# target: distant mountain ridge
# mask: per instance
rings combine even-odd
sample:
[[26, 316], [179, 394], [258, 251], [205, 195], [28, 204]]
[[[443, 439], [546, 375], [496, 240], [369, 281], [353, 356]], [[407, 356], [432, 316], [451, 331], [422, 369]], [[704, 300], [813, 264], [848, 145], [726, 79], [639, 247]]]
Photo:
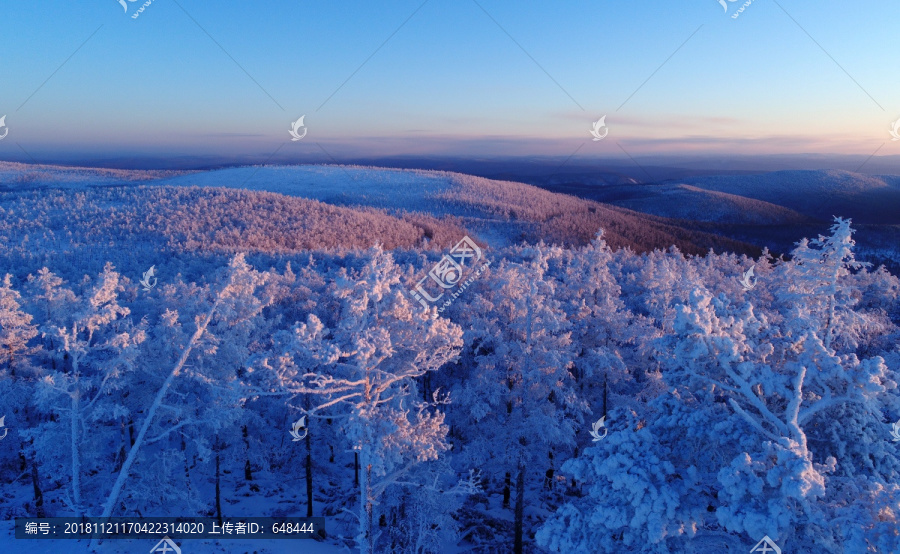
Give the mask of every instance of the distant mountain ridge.
[[700, 177], [685, 179], [684, 183], [702, 189], [741, 196], [775, 204], [826, 222], [835, 214], [853, 218], [855, 222], [863, 224], [900, 224], [900, 176], [871, 176], [839, 170], [803, 171], [781, 171], [759, 175]]
[[109, 186], [140, 183], [191, 173], [191, 171], [161, 170], [132, 170], [78, 167], [10, 162], [0, 161], [0, 191], [5, 190], [28, 188], [68, 187], [75, 188], [86, 186]]
[[700, 176], [654, 183], [595, 186], [579, 182], [546, 186], [548, 190], [571, 193], [581, 197], [680, 222], [684, 225], [769, 249], [775, 253], [788, 253], [799, 236], [815, 237], [826, 229], [833, 215], [852, 219], [860, 256], [876, 264], [885, 264], [894, 271], [900, 268], [900, 175], [871, 176], [842, 170], [788, 170], [769, 173], [738, 175]]
[[491, 245], [500, 246], [523, 241], [536, 242], [541, 240], [561, 244], [586, 244], [603, 228], [607, 242], [614, 247], [629, 247], [639, 252], [676, 245], [687, 253], [703, 254], [711, 248], [749, 253], [756, 250], [748, 245], [700, 231], [659, 217], [649, 217], [633, 211], [547, 191], [535, 186], [509, 181], [500, 181], [452, 172], [424, 170], [375, 168], [362, 166], [260, 166], [217, 170], [160, 180], [159, 184], [178, 186], [220, 186], [273, 192], [313, 199], [339, 206], [382, 209], [392, 213], [424, 213], [437, 218], [452, 217]]
[[[149, 192], [138, 189], [133, 185], [212, 189], [241, 189], [247, 194], [218, 196], [216, 203], [226, 227], [217, 230], [216, 240], [194, 236], [188, 240], [193, 249], [215, 244], [233, 249], [264, 249], [268, 243], [260, 240], [260, 220], [245, 210], [241, 212], [218, 206], [232, 201], [243, 206], [258, 204], [279, 214], [291, 214], [292, 219], [310, 217], [315, 204], [288, 202], [288, 197], [302, 198], [353, 211], [376, 212], [404, 222], [402, 234], [388, 233], [383, 225], [371, 225], [370, 242], [412, 247], [426, 239], [441, 245], [461, 233], [469, 233], [490, 246], [542, 241], [565, 245], [587, 244], [602, 227], [605, 239], [613, 247], [627, 247], [640, 252], [676, 246], [688, 254], [704, 254], [711, 248], [749, 254], [759, 251], [755, 247], [668, 219], [548, 191], [518, 182], [499, 181], [451, 172], [391, 169], [354, 166], [255, 166], [199, 172], [154, 172], [5, 164], [0, 167], [0, 190], [16, 196], [32, 190], [55, 189], [65, 196], [100, 187], [125, 187], [132, 192], [116, 201], [146, 206]], [[366, 239], [358, 234], [362, 220], [345, 211], [332, 215], [333, 231], [339, 234], [347, 224], [347, 246], [357, 246]], [[338, 245], [330, 234], [328, 240], [273, 241], [272, 248], [330, 248]], [[270, 194], [252, 202], [252, 195], [263, 191]], [[93, 202], [96, 195], [85, 197], [83, 192], [78, 200]], [[310, 227], [311, 236], [326, 236]], [[324, 212], [316, 207], [316, 219]]]

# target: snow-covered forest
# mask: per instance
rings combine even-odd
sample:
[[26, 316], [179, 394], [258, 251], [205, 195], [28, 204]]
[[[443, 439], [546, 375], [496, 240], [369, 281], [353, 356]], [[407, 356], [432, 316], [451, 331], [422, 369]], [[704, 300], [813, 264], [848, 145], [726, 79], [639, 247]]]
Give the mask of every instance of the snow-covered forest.
[[[0, 444], [3, 517], [80, 515], [313, 515], [327, 518], [327, 533], [318, 540], [365, 553], [512, 552], [745, 552], [767, 535], [787, 553], [900, 552], [900, 442], [891, 441], [891, 423], [900, 419], [900, 279], [856, 260], [851, 222], [839, 219], [816, 240], [800, 240], [788, 258], [682, 254], [677, 248], [642, 253], [609, 247], [601, 233], [587, 246], [524, 245], [483, 249], [491, 265], [441, 313], [418, 302], [409, 292], [444, 252], [440, 249], [370, 247], [269, 255], [220, 251], [213, 254], [146, 260], [156, 264], [154, 287], [141, 286], [132, 251], [107, 259], [40, 266], [38, 258], [20, 258], [0, 274], [0, 410], [9, 434]], [[291, 424], [306, 415], [308, 433], [302, 441], [291, 440]], [[603, 438], [595, 441], [590, 431], [605, 416]], [[367, 225], [389, 217], [373, 213]]]

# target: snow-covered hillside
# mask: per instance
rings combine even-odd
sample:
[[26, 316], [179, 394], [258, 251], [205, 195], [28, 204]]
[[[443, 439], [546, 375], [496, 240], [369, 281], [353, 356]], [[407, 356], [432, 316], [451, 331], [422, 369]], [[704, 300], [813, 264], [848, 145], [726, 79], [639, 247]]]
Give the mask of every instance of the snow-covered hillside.
[[440, 205], [440, 195], [455, 187], [458, 179], [454, 174], [438, 172], [345, 166], [305, 165], [301, 166], [260, 166], [223, 169], [159, 180], [157, 184], [184, 186], [223, 187], [265, 191], [319, 200], [330, 204], [401, 209], [407, 211], [424, 211], [433, 213], [439, 210], [456, 215], [464, 215], [462, 208]]
[[699, 176], [656, 184], [644, 184], [637, 186], [618, 186], [595, 189], [597, 199], [642, 212], [676, 218], [741, 225], [799, 225], [815, 220], [823, 223], [837, 213], [852, 218], [856, 224], [900, 225], [900, 176], [872, 176], [837, 170], [794, 170], [746, 175]]
[[[704, 189], [697, 186], [681, 184], [653, 187], [652, 195], [622, 200], [618, 205], [638, 211], [671, 218], [708, 222], [728, 223], [742, 225], [795, 225], [810, 222], [812, 218], [803, 215], [793, 210], [772, 203], [730, 193]], [[642, 189], [649, 188], [643, 185]]]
[[[600, 228], [606, 229], [605, 239], [614, 247], [628, 247], [640, 252], [677, 246], [686, 253], [703, 254], [711, 248], [753, 254], [759, 249], [740, 242], [695, 229], [690, 224], [642, 214], [633, 211], [547, 191], [521, 183], [493, 180], [456, 173], [347, 166], [276, 166], [246, 167], [173, 175], [157, 172], [130, 172], [7, 164], [7, 172], [0, 177], [0, 189], [15, 193], [0, 199], [0, 209], [30, 191], [54, 188], [53, 194], [73, 197], [53, 201], [59, 206], [93, 201], [97, 190], [127, 184], [116, 203], [90, 206], [97, 215], [99, 210], [129, 209], [131, 203], [146, 206], [151, 193], [134, 188], [135, 183], [195, 190], [205, 189], [208, 197], [213, 188], [226, 189], [245, 195], [259, 192], [261, 205], [271, 206], [274, 194], [306, 199], [364, 213], [343, 220], [371, 218], [373, 213], [403, 220], [402, 228], [412, 225], [418, 230], [385, 240], [379, 232], [373, 232], [368, 241], [396, 245], [416, 244], [422, 236], [442, 246], [461, 230], [492, 246], [500, 247], [525, 241], [576, 245], [588, 243]], [[244, 219], [260, 219], [253, 209], [227, 216], [224, 228], [194, 226], [229, 238], [231, 245], [238, 248], [248, 224]], [[302, 235], [297, 243], [314, 248], [316, 241]], [[296, 208], [278, 207], [278, 220]], [[275, 240], [273, 247], [280, 250], [291, 246]], [[355, 226], [347, 232], [356, 237], [362, 228]], [[339, 223], [331, 231], [339, 235], [343, 230]], [[65, 229], [60, 232], [81, 236], [73, 229]], [[52, 224], [54, 228], [68, 223], [63, 219]], [[259, 246], [258, 240], [244, 249], [253, 250]], [[304, 219], [302, 211], [291, 214], [296, 218]], [[352, 237], [346, 245], [359, 244]], [[158, 211], [154, 206], [140, 209]], [[34, 236], [35, 228], [25, 233]], [[122, 230], [132, 232], [132, 225]]]
[[77, 188], [134, 184], [139, 184], [170, 177], [192, 173], [183, 171], [153, 170], [147, 171], [73, 167], [50, 165], [28, 164], [0, 161], [0, 190], [20, 190], [32, 188]]
[[783, 171], [754, 175], [740, 175], [688, 178], [683, 182], [705, 190], [717, 191], [776, 204], [825, 222], [838, 212], [846, 217], [852, 217], [856, 223], [900, 224], [900, 176], [872, 176], [838, 170], [820, 170], [816, 171]]

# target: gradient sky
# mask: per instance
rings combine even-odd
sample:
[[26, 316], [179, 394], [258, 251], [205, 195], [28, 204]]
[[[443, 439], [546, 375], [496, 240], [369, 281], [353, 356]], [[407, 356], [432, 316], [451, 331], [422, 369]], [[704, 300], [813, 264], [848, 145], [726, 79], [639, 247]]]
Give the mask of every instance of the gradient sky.
[[[5, 115], [10, 134], [0, 142], [0, 159], [23, 161], [25, 151], [37, 162], [55, 156], [166, 156], [213, 155], [266, 158], [276, 152], [321, 155], [324, 149], [334, 157], [431, 154], [476, 156], [541, 155], [589, 157], [685, 153], [740, 154], [821, 153], [899, 155], [900, 141], [890, 141], [889, 126], [900, 117], [900, 74], [896, 60], [900, 47], [900, 2], [885, 0], [835, 3], [806, 0], [755, 0], [736, 20], [730, 17], [743, 3], [729, 3], [727, 15], [717, 0], [671, 2], [486, 0], [398, 0], [383, 2], [154, 0], [136, 20], [131, 18], [143, 2], [129, 3], [127, 15], [116, 0], [4, 2], [0, 5], [0, 116]], [[305, 113], [308, 134], [302, 142], [289, 142], [289, 123]], [[604, 141], [590, 141], [591, 122], [606, 114], [610, 133]]]

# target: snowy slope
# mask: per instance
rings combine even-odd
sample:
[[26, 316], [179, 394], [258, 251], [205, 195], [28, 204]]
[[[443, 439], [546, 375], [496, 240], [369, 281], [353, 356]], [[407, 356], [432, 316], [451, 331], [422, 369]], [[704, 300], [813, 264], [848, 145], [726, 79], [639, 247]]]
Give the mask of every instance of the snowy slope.
[[626, 199], [617, 204], [621, 206], [643, 212], [666, 217], [709, 222], [721, 222], [756, 225], [792, 225], [806, 222], [809, 218], [791, 209], [768, 202], [715, 190], [708, 190], [695, 186], [682, 184], [665, 186], [655, 191], [656, 195], [650, 197]]
[[156, 183], [183, 186], [223, 187], [265, 191], [320, 200], [329, 204], [367, 206], [423, 211], [433, 211], [436, 195], [452, 186], [453, 181], [446, 173], [372, 168], [305, 165], [307, 166], [282, 166], [246, 167], [217, 170], [165, 179]]
[[80, 188], [88, 186], [108, 186], [130, 184], [137, 184], [191, 172], [175, 171], [146, 171], [72, 167], [48, 165], [35, 165], [0, 161], [0, 190], [17, 190], [35, 188]]
[[330, 204], [355, 207], [373, 207], [399, 213], [423, 212], [435, 217], [453, 217], [491, 246], [504, 246], [526, 240], [585, 245], [602, 226], [608, 243], [615, 247], [627, 246], [639, 251], [663, 248], [676, 244], [685, 252], [705, 253], [710, 247], [743, 251], [746, 246], [735, 241], [723, 242], [715, 236], [675, 226], [670, 221], [644, 216], [636, 212], [549, 191], [527, 184], [489, 179], [451, 172], [378, 168], [354, 166], [271, 166], [234, 168], [176, 177], [155, 182], [162, 185], [239, 188], [266, 191], [318, 200]]
[[[141, 184], [180, 187], [221, 188], [270, 193], [315, 200], [328, 204], [369, 212], [373, 209], [381, 210], [416, 226], [432, 241], [450, 242], [462, 233], [467, 233], [494, 247], [538, 241], [560, 244], [585, 244], [594, 238], [599, 229], [604, 229], [606, 241], [614, 248], [628, 247], [640, 252], [677, 246], [685, 253], [702, 254], [711, 248], [752, 254], [756, 249], [746, 244], [699, 230], [695, 226], [546, 190], [522, 183], [494, 180], [451, 172], [391, 169], [354, 166], [256, 166], [197, 172], [128, 171], [0, 163], [0, 191], [23, 191], [47, 188], [74, 190]], [[260, 203], [271, 203], [271, 199], [260, 198]], [[146, 193], [133, 191], [138, 197]]]
[[900, 179], [896, 176], [871, 176], [839, 170], [822, 170], [818, 171], [783, 171], [754, 175], [700, 177], [685, 179], [684, 183], [709, 191], [716, 191], [763, 201], [782, 206], [821, 220], [827, 220], [837, 214], [853, 218], [857, 223], [900, 224]]

